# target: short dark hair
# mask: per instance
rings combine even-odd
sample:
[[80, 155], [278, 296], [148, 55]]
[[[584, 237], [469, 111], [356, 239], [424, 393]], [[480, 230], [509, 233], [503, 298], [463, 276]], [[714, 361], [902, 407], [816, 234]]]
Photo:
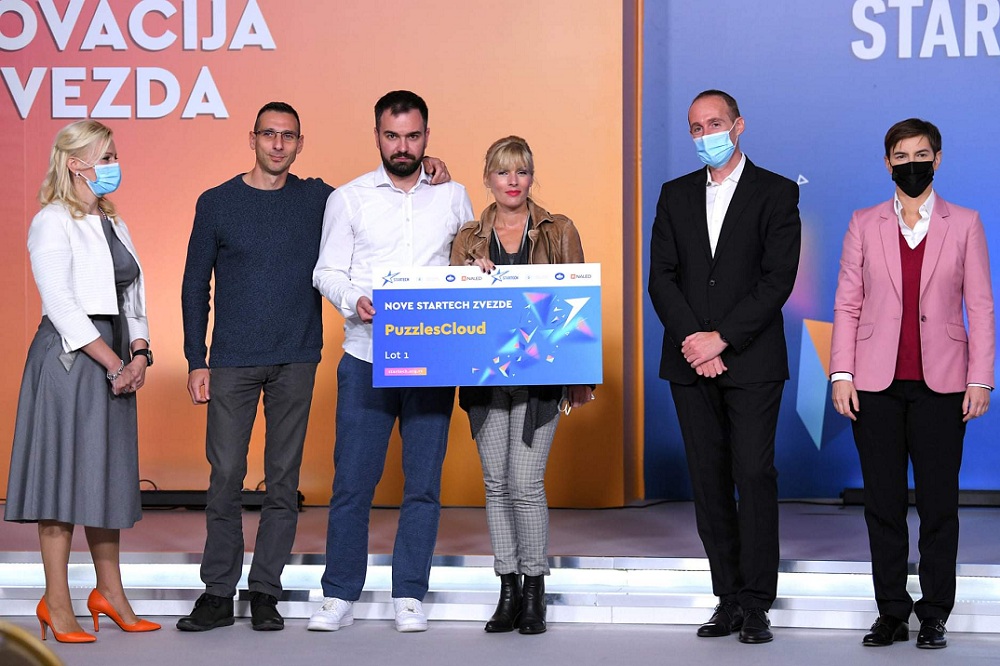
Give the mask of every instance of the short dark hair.
[[909, 138], [922, 136], [926, 137], [935, 155], [941, 151], [942, 141], [940, 132], [936, 126], [928, 121], [916, 118], [910, 118], [894, 124], [887, 132], [884, 139], [885, 157], [889, 158], [893, 148], [901, 141]]
[[426, 127], [428, 122], [428, 108], [425, 102], [419, 95], [407, 90], [396, 90], [385, 94], [375, 104], [374, 111], [376, 127], [378, 127], [382, 116], [387, 109], [395, 117], [415, 109], [419, 111]]
[[692, 104], [697, 101], [703, 98], [712, 96], [719, 97], [724, 101], [730, 112], [733, 120], [740, 117], [741, 115], [738, 105], [734, 97], [723, 91], [715, 89], [711, 89], [700, 92], [692, 101]]
[[264, 105], [258, 112], [255, 120], [254, 127], [255, 131], [259, 129], [258, 124], [262, 115], [267, 112], [275, 112], [289, 114], [294, 117], [299, 128], [299, 132], [301, 132], [301, 124], [298, 113], [292, 106], [284, 102], [273, 101]]

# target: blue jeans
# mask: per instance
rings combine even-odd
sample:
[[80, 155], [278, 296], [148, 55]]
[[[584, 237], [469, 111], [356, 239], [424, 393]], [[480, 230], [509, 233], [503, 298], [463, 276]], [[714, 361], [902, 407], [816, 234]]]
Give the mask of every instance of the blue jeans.
[[372, 388], [372, 364], [345, 353], [338, 367], [338, 393], [336, 418], [335, 475], [329, 513], [325, 570], [322, 579], [323, 595], [351, 601], [359, 600], [367, 572], [369, 516], [376, 486], [382, 475], [390, 436], [397, 417], [401, 426], [404, 493], [393, 552], [392, 598], [409, 597], [422, 600], [426, 593], [440, 515], [440, 484], [454, 399], [454, 388]]

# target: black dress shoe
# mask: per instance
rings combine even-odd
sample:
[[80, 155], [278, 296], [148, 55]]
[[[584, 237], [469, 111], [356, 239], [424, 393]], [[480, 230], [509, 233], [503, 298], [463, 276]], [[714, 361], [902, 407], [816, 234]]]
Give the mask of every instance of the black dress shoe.
[[738, 631], [744, 623], [743, 611], [737, 603], [732, 601], [724, 601], [717, 605], [709, 621], [699, 627], [697, 631], [697, 637], [721, 637], [730, 635], [734, 631]]
[[275, 596], [257, 591], [250, 591], [251, 622], [253, 631], [278, 631], [284, 629], [284, 620], [276, 608], [277, 600]]
[[946, 630], [944, 621], [932, 618], [923, 619], [916, 641], [916, 647], [926, 649], [939, 649], [947, 647]]
[[753, 644], [767, 643], [773, 640], [773, 635], [770, 629], [770, 622], [765, 610], [758, 608], [754, 608], [745, 610], [745, 615], [742, 627], [739, 634], [739, 639], [740, 643]]
[[909, 628], [907, 623], [900, 619], [892, 616], [884, 615], [880, 615], [876, 621], [872, 626], [869, 633], [864, 636], [862, 643], [864, 646], [877, 647], [888, 646], [895, 642], [907, 641], [909, 637]]
[[195, 603], [194, 609], [190, 615], [179, 619], [176, 625], [180, 631], [206, 631], [220, 627], [234, 625], [234, 599], [203, 593]]

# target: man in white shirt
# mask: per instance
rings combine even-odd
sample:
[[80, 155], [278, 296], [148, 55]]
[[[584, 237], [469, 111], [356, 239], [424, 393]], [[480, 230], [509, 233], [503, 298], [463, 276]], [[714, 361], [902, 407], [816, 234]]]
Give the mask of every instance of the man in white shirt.
[[353, 604], [361, 595], [367, 568], [369, 515], [375, 488], [382, 474], [390, 435], [397, 418], [403, 443], [404, 494], [393, 555], [392, 591], [397, 631], [426, 631], [427, 621], [420, 604], [426, 592], [440, 514], [440, 481], [454, 399], [454, 388], [372, 388], [372, 321], [377, 314], [372, 303], [372, 265], [419, 266], [449, 265], [451, 243], [461, 225], [474, 217], [465, 187], [452, 182], [432, 188], [421, 163], [429, 136], [427, 104], [410, 91], [392, 91], [375, 103], [375, 137], [383, 165], [336, 190], [327, 201], [319, 257], [313, 276], [313, 284], [345, 317], [344, 354], [338, 367], [337, 430], [334, 458], [336, 472], [329, 514], [323, 606], [309, 618], [309, 630], [334, 631], [353, 623]]

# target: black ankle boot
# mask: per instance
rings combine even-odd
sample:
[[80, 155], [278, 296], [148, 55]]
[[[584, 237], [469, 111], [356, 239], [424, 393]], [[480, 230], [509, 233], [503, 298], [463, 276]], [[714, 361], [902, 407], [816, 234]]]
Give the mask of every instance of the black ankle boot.
[[522, 597], [522, 613], [519, 630], [520, 634], [539, 634], [546, 632], [546, 604], [545, 599], [544, 576], [531, 576], [525, 575], [523, 584]]
[[495, 612], [485, 626], [485, 631], [491, 633], [510, 632], [519, 625], [522, 608], [522, 593], [520, 575], [516, 573], [510, 573], [500, 575], [500, 597]]

